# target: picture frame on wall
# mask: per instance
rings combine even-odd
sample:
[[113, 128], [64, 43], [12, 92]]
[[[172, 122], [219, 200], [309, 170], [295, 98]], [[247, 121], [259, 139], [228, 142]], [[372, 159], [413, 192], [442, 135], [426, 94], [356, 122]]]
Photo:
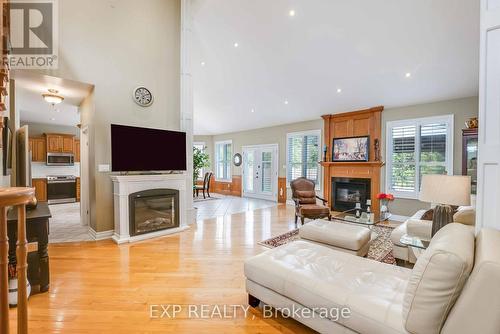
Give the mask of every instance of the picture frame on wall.
[[369, 136], [360, 136], [356, 137], [333, 138], [332, 162], [345, 162], [368, 161], [369, 159], [369, 144], [370, 140]]

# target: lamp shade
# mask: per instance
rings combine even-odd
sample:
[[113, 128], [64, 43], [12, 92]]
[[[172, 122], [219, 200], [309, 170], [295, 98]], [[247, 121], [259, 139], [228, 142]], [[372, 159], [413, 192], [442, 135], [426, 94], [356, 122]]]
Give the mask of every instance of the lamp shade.
[[471, 185], [471, 176], [433, 175], [423, 175], [422, 179], [421, 190], [419, 194], [419, 200], [423, 202], [460, 206], [466, 206], [470, 205]]

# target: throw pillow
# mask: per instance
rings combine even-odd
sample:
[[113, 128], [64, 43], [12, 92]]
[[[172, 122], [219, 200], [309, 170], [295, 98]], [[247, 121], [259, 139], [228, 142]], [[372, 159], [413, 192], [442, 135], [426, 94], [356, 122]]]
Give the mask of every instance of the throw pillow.
[[433, 220], [433, 216], [434, 210], [432, 209], [427, 210], [423, 215], [422, 214], [421, 220], [426, 220], [431, 221]]

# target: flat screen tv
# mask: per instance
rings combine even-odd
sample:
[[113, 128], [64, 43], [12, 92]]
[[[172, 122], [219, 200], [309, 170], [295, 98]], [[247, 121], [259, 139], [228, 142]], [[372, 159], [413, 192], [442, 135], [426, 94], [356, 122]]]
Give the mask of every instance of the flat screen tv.
[[186, 170], [186, 134], [182, 132], [128, 126], [112, 124], [111, 129], [112, 171], [118, 172], [135, 171], [182, 171]]

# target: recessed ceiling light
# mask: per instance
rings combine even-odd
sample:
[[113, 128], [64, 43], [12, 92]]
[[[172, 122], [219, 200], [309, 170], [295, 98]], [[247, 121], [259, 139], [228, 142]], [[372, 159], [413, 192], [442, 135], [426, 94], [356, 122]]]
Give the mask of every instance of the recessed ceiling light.
[[205, 66], [205, 62], [203, 62], [205, 61], [201, 62], [201, 66]]
[[407, 72], [405, 75], [406, 78], [409, 78], [413, 75], [409, 72]]
[[236, 48], [240, 45], [236, 42], [234, 44], [235, 49]]
[[296, 13], [295, 10], [290, 10], [289, 12], [289, 16], [294, 17]]
[[55, 121], [56, 119], [55, 118], [51, 118], [51, 121]]
[[256, 111], [252, 108], [251, 111], [253, 113]]
[[285, 105], [288, 105], [289, 103], [288, 99], [287, 101], [286, 99], [284, 102]]
[[341, 93], [342, 91], [341, 87], [340, 89], [339, 87], [337, 90], [337, 93]]

